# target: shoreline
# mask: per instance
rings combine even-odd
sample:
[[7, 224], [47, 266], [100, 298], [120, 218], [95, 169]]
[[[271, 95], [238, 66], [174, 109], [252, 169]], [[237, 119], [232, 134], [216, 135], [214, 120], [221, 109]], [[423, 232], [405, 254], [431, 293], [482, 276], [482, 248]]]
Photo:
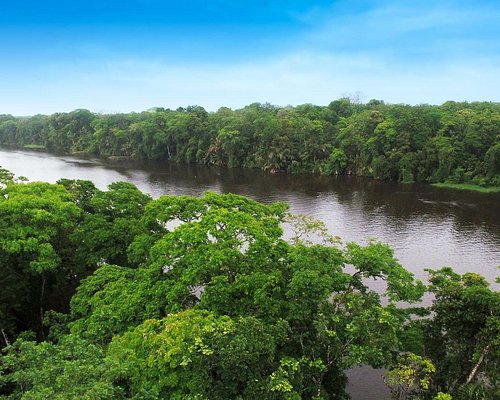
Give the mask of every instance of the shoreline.
[[[137, 159], [130, 156], [115, 156], [93, 155], [85, 151], [63, 152], [55, 152], [47, 149], [43, 146], [33, 145], [25, 145], [22, 147], [0, 145], [0, 148], [22, 151], [27, 151], [42, 152], [56, 156], [72, 156], [80, 158], [95, 158], [112, 162], [135, 161], [162, 161], [160, 160]], [[392, 180], [382, 180], [380, 181], [407, 184], [412, 184], [416, 183], [425, 184], [439, 188], [452, 189], [466, 191], [470, 191], [489, 194], [494, 193], [500, 193], [500, 186], [495, 186], [485, 187], [473, 184], [461, 184], [446, 182], [429, 183], [427, 182], [404, 182]], [[270, 175], [280, 174], [291, 175], [295, 175], [308, 174], [320, 176], [329, 176], [315, 171], [292, 172], [282, 171], [266, 171], [259, 168], [241, 167], [243, 168], [256, 169]], [[330, 174], [330, 176], [354, 176], [360, 178], [364, 178], [376, 180], [381, 180], [370, 176], [360, 175], [349, 173], [345, 174]], [[192, 164], [212, 167], [215, 165], [208, 165], [195, 162]], [[171, 160], [164, 160], [178, 164], [190, 164]], [[235, 168], [225, 165], [225, 168], [233, 169]]]
[[460, 184], [445, 182], [441, 183], [434, 183], [430, 185], [440, 188], [471, 191], [482, 193], [500, 193], [500, 187], [496, 186], [490, 187], [485, 187], [473, 184]]

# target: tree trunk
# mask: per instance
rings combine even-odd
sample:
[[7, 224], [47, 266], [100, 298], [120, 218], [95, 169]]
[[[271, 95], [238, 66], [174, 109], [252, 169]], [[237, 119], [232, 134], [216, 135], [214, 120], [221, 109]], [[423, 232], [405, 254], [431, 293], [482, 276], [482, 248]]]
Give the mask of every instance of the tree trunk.
[[480, 366], [484, 360], [484, 359], [489, 351], [491, 344], [488, 344], [481, 352], [481, 354], [477, 362], [472, 369], [466, 380], [465, 384], [469, 384], [474, 378], [477, 373]]
[[44, 275], [42, 279], [42, 284], [40, 298], [40, 331], [43, 339], [45, 339], [45, 336], [43, 326], [44, 309], [43, 308], [43, 300], [45, 288], [46, 281], [46, 277]]
[[6, 346], [9, 346], [10, 344], [9, 340], [4, 330], [5, 329], [1, 329], [1, 332]]

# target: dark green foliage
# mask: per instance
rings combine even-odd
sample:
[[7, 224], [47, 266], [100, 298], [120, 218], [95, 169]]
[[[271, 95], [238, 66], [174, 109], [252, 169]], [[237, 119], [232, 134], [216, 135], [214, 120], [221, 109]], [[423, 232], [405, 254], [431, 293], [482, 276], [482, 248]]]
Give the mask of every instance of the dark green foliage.
[[489, 400], [498, 398], [499, 393], [500, 361], [500, 294], [490, 289], [489, 285], [483, 277], [474, 273], [457, 274], [450, 268], [443, 268], [436, 271], [430, 270], [430, 291], [436, 296], [430, 309], [432, 313], [429, 318], [412, 321], [401, 335], [405, 349], [424, 356], [434, 363], [436, 370], [432, 377], [431, 390], [435, 393], [440, 391], [452, 394], [453, 398], [468, 400], [476, 399]]
[[500, 293], [491, 290], [483, 277], [474, 273], [467, 273], [461, 276], [455, 273], [449, 267], [436, 271], [430, 271], [431, 291], [437, 296], [431, 309], [435, 315], [423, 328], [427, 355], [437, 366], [435, 384], [438, 388], [454, 393], [462, 386], [472, 383], [479, 383], [490, 390], [498, 390], [500, 371]]
[[125, 266], [129, 265], [127, 254], [128, 247], [136, 237], [144, 231], [141, 222], [145, 207], [151, 198], [137, 189], [134, 185], [126, 182], [116, 182], [109, 185], [107, 191], [95, 191], [91, 188], [82, 193], [82, 191], [74, 192], [76, 197], [76, 203], [86, 210], [83, 219], [72, 235], [73, 240], [78, 243], [78, 248], [75, 256], [77, 263], [94, 269], [102, 263], [117, 264]]
[[29, 340], [19, 339], [13, 345], [6, 348], [0, 362], [0, 399], [11, 400], [21, 399], [28, 400], [43, 400], [47, 399], [62, 400], [69, 400], [92, 399], [107, 400], [124, 398], [122, 389], [112, 381], [119, 376], [119, 369], [118, 365], [105, 360], [103, 349], [89, 343], [76, 336], [66, 335], [56, 344], [46, 342], [38, 343]]
[[7, 184], [5, 188], [0, 189], [0, 267], [1, 271], [0, 312], [0, 326], [11, 335], [19, 327], [36, 331], [43, 335], [42, 324], [44, 310], [53, 307], [61, 311], [66, 309], [72, 287], [77, 281], [78, 268], [72, 262], [73, 245], [68, 237], [75, 228], [81, 211], [71, 200], [71, 196], [62, 186], [39, 182], [25, 184]]
[[[80, 281], [104, 263], [119, 263], [124, 266], [136, 266], [137, 262], [128, 262], [127, 250], [134, 239], [147, 231], [142, 222], [145, 205], [152, 199], [129, 183], [119, 182], [111, 184], [108, 192], [99, 191], [91, 182], [63, 180], [57, 185], [42, 182], [20, 183], [7, 170], [0, 170], [2, 185], [0, 189], [0, 276], [0, 326], [3, 331], [0, 342], [4, 343], [19, 331], [30, 329], [42, 337], [49, 331], [43, 325], [45, 311], [52, 309], [61, 312], [69, 312], [69, 301]], [[149, 224], [149, 243], [155, 238], [155, 232], [162, 232], [161, 226]], [[140, 261], [145, 254], [137, 244], [133, 256]]]
[[[411, 316], [429, 316], [429, 310], [400, 308], [400, 301], [411, 303], [420, 300], [425, 287], [400, 265], [387, 245], [373, 241], [364, 246], [354, 243], [343, 244], [328, 234], [322, 223], [305, 216], [293, 217], [286, 214], [287, 206], [281, 202], [267, 206], [238, 195], [207, 193], [200, 197], [166, 196], [153, 200], [129, 183], [118, 182], [101, 192], [89, 181], [62, 180], [58, 184], [20, 183], [7, 171], [0, 169], [0, 330], [3, 353], [0, 357], [0, 398], [5, 399], [286, 399], [345, 399], [346, 370], [354, 366], [394, 367], [393, 393], [415, 393], [429, 397], [441, 389], [463, 398], [493, 398], [497, 383], [499, 338], [498, 293], [491, 291], [483, 278], [475, 274], [457, 275], [449, 269], [431, 272], [431, 290], [436, 296], [430, 317], [416, 319]], [[197, 107], [177, 112], [195, 118], [187, 127], [198, 133], [210, 117]], [[364, 110], [350, 129], [381, 123], [379, 110]], [[283, 110], [255, 105], [244, 109], [249, 113], [279, 114]], [[328, 148], [335, 169], [345, 161], [337, 149]], [[322, 115], [321, 107], [299, 107], [295, 112]], [[296, 235], [289, 241], [283, 239], [283, 224], [288, 224]], [[386, 283], [376, 292], [368, 283], [376, 278]], [[397, 358], [402, 350], [410, 350], [416, 354]], [[233, 118], [234, 111], [220, 110], [225, 118]], [[370, 107], [384, 108], [383, 103], [370, 102]], [[339, 103], [337, 112], [346, 112]], [[420, 379], [415, 389], [413, 377]]]
[[[349, 244], [345, 249], [323, 245], [289, 244], [281, 239], [285, 205], [266, 206], [239, 196], [208, 193], [202, 197], [162, 197], [149, 203], [145, 209], [144, 224], [155, 223], [165, 226], [166, 231], [151, 247], [144, 263], [135, 270], [105, 265], [84, 281], [73, 298], [71, 331], [101, 345], [112, 342], [113, 354], [130, 367], [130, 383], [135, 394], [150, 388], [158, 397], [181, 398], [198, 394], [213, 398], [281, 398], [294, 395], [310, 398], [321, 392], [327, 398], [343, 392], [344, 370], [355, 365], [368, 364], [379, 367], [387, 364], [400, 345], [396, 334], [408, 315], [398, 311], [393, 300], [417, 300], [424, 290], [396, 261], [388, 247], [377, 242], [364, 246]], [[379, 295], [367, 287], [363, 279], [376, 278], [387, 280], [389, 304], [383, 307]], [[353, 275], [344, 271], [345, 264], [351, 264], [357, 272]], [[233, 335], [241, 324], [241, 334]], [[139, 325], [132, 333], [126, 331]]]
[[487, 186], [500, 186], [500, 152], [499, 147], [500, 103], [463, 103], [447, 102], [440, 106], [421, 105], [415, 106], [386, 104], [382, 101], [373, 100], [366, 104], [356, 104], [345, 98], [334, 101], [325, 107], [308, 104], [284, 108], [255, 103], [235, 111], [224, 107], [213, 113], [206, 112], [202, 107], [194, 106], [174, 111], [157, 108], [149, 112], [110, 115], [97, 115], [84, 110], [28, 118], [0, 117], [0, 144], [19, 147], [40, 146], [56, 152], [95, 154], [99, 156], [184, 162], [257, 168], [270, 172], [284, 171], [293, 173], [354, 174], [387, 180], [465, 183]]

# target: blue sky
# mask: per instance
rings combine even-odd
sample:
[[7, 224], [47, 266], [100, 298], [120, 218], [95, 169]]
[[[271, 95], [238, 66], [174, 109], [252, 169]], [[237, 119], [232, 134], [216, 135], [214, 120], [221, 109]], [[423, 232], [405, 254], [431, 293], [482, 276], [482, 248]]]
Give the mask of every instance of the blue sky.
[[342, 96], [358, 96], [362, 102], [375, 97], [393, 103], [424, 103], [439, 104], [447, 100], [500, 101], [500, 2], [483, 0], [428, 1], [317, 1], [279, 0], [259, 1], [191, 0], [187, 2], [151, 0], [74, 1], [2, 1], [0, 19], [0, 113], [28, 115], [86, 108], [98, 112], [117, 112], [140, 111], [156, 106], [175, 108], [197, 104], [213, 111], [222, 106], [237, 108], [253, 102], [269, 102], [279, 105], [310, 103], [325, 105]]

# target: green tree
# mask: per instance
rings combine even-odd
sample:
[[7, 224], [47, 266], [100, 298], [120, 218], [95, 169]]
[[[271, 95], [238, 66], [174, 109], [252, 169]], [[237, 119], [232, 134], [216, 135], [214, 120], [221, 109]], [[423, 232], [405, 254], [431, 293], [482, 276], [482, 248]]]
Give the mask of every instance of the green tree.
[[243, 317], [234, 320], [226, 316], [217, 316], [206, 311], [190, 310], [170, 315], [161, 320], [148, 320], [133, 330], [113, 340], [110, 350], [110, 356], [126, 369], [131, 382], [132, 395], [138, 394], [148, 391], [158, 398], [182, 399], [187, 398], [226, 399], [242, 398], [251, 399], [264, 395], [268, 376], [273, 371], [278, 345], [282, 343], [286, 336], [286, 322], [279, 322], [275, 325], [266, 324], [252, 317]]
[[[164, 226], [166, 231], [148, 251], [144, 263], [136, 270], [104, 265], [83, 282], [72, 302], [74, 322], [70, 325], [72, 332], [83, 336], [95, 343], [106, 344], [115, 336], [150, 318], [180, 317], [187, 309], [204, 310], [215, 318], [248, 319], [254, 324], [272, 327], [282, 320], [288, 326], [287, 340], [279, 344], [280, 352], [270, 354], [269, 363], [258, 379], [260, 394], [279, 399], [282, 393], [276, 379], [286, 379], [291, 392], [301, 393], [302, 398], [342, 396], [346, 380], [344, 371], [352, 366], [368, 364], [378, 367], [388, 365], [399, 348], [398, 333], [410, 314], [397, 309], [396, 301], [418, 301], [424, 289], [395, 259], [389, 246], [374, 242], [364, 247], [350, 242], [345, 248], [328, 245], [310, 245], [296, 241], [294, 245], [283, 241], [281, 223], [284, 219], [285, 205], [281, 204], [266, 206], [236, 195], [218, 195], [209, 193], [200, 198], [186, 197], [162, 197], [147, 204], [144, 216], [145, 226], [150, 221]], [[386, 280], [387, 305], [383, 305], [379, 294], [368, 288], [365, 280], [374, 278]], [[243, 396], [250, 384], [239, 382], [235, 393]], [[224, 353], [228, 360], [221, 358], [217, 364], [229, 363], [230, 353]], [[249, 365], [245, 370], [260, 369], [259, 365]], [[141, 353], [138, 365], [144, 362], [145, 353]], [[354, 267], [354, 273], [345, 272], [349, 265]], [[284, 359], [294, 360], [291, 368]], [[142, 337], [142, 330], [133, 335]], [[246, 398], [255, 398], [249, 393]]]
[[141, 222], [145, 207], [151, 200], [150, 196], [141, 192], [132, 184], [125, 182], [115, 182], [109, 185], [107, 191], [99, 191], [94, 188], [86, 186], [81, 182], [65, 183], [70, 188], [75, 185], [80, 187], [76, 201], [87, 209], [80, 224], [72, 234], [72, 238], [78, 245], [76, 256], [77, 262], [93, 270], [102, 263], [117, 264], [125, 266], [130, 265], [127, 255], [128, 248], [135, 238], [144, 232], [144, 228]]
[[391, 397], [394, 399], [403, 400], [420, 398], [430, 389], [432, 378], [436, 368], [430, 361], [410, 352], [399, 357], [398, 363], [387, 372], [386, 383], [391, 391]]
[[69, 237], [75, 226], [81, 211], [72, 201], [70, 193], [63, 186], [39, 182], [18, 184], [12, 183], [0, 190], [0, 263], [2, 286], [0, 308], [1, 326], [13, 333], [17, 328], [32, 329], [43, 335], [42, 325], [44, 310], [54, 307], [61, 311], [67, 307], [68, 296], [71, 289], [78, 281], [78, 270], [72, 260], [74, 249]]
[[[481, 102], [469, 103], [446, 102], [442, 106], [387, 104], [380, 100], [372, 100], [365, 104], [345, 98], [332, 101], [327, 107], [304, 104], [294, 107], [255, 103], [238, 110], [223, 107], [211, 114], [198, 105], [174, 110], [156, 108], [140, 113], [97, 115], [86, 110], [18, 118], [8, 115], [0, 115], [0, 144], [11, 146], [42, 146], [52, 151], [69, 153], [80, 152], [109, 157], [161, 160], [167, 159], [179, 162], [258, 168], [268, 172], [311, 173], [342, 173], [408, 182], [415, 181], [451, 181], [495, 186], [500, 181], [495, 152], [500, 124], [500, 103]], [[347, 159], [339, 159], [337, 150], [343, 152]]]
[[500, 342], [500, 293], [490, 289], [485, 279], [476, 273], [468, 273], [461, 275], [455, 273], [449, 268], [445, 268], [435, 271], [430, 271], [431, 292], [436, 295], [431, 309], [435, 316], [424, 325], [424, 341], [427, 355], [436, 366], [436, 375], [434, 381], [437, 389], [454, 394], [459, 392], [461, 386], [478, 383], [485, 388], [490, 397], [484, 398], [495, 398], [498, 394], [498, 383], [500, 360], [499, 346]]
[[119, 366], [104, 359], [104, 350], [93, 345], [75, 336], [68, 335], [62, 338], [60, 342], [56, 344], [45, 342], [38, 343], [20, 338], [13, 345], [6, 348], [0, 362], [0, 399], [11, 400], [19, 399], [26, 400], [42, 400], [49, 399], [60, 400], [95, 399], [102, 400], [121, 399], [125, 398], [123, 388], [113, 383], [120, 377]]

